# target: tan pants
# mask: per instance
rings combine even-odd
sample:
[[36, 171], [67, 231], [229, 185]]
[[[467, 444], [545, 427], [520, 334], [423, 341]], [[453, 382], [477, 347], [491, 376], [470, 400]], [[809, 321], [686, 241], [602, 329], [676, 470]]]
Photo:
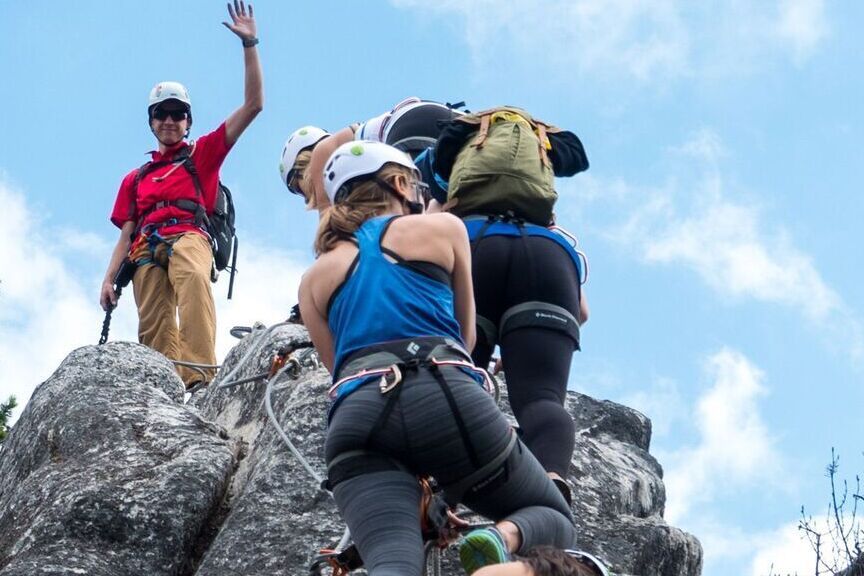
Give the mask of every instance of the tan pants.
[[[212, 253], [208, 239], [198, 233], [186, 233], [179, 237], [174, 244], [166, 269], [153, 263], [148, 263], [138, 268], [133, 278], [133, 288], [139, 316], [139, 341], [171, 359], [204, 364], [215, 364], [215, 340], [216, 322], [215, 307], [210, 285]], [[178, 373], [187, 385], [202, 379], [200, 372], [177, 366]], [[158, 244], [154, 260], [164, 262], [168, 244]], [[215, 370], [205, 370], [207, 382], [213, 379]]]

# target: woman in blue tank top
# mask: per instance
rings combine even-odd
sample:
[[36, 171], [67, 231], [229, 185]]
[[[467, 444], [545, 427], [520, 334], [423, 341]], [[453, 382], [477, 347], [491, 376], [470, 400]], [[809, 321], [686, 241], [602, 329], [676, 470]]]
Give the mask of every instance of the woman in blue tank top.
[[463, 539], [459, 554], [468, 573], [541, 544], [564, 548], [574, 546], [576, 534], [568, 505], [531, 453], [522, 445], [484, 386], [486, 375], [469, 361], [475, 326], [469, 241], [463, 223], [451, 214], [422, 214], [425, 200], [416, 168], [406, 154], [382, 143], [362, 141], [340, 145], [325, 165], [324, 182], [332, 207], [323, 213], [315, 243], [319, 258], [303, 277], [300, 288], [301, 313], [312, 339], [334, 380], [326, 452], [329, 485], [370, 576], [412, 576], [422, 574], [424, 549], [420, 512], [421, 489], [417, 477], [433, 475], [451, 505], [461, 502], [497, 523], [494, 527], [471, 532]]

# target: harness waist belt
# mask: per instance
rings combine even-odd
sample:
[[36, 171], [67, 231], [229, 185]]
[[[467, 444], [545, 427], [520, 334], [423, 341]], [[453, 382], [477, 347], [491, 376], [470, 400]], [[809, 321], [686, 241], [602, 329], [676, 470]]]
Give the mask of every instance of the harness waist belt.
[[421, 337], [377, 344], [352, 353], [338, 370], [333, 384], [328, 391], [328, 396], [337, 402], [343, 393], [349, 393], [361, 382], [376, 377], [382, 378], [381, 392], [386, 393], [402, 381], [402, 369], [407, 365], [440, 367], [447, 366], [458, 368], [469, 374], [491, 394], [495, 388], [487, 372], [473, 364], [470, 355], [460, 343], [448, 338], [438, 337]]
[[349, 375], [353, 376], [360, 372], [389, 367], [394, 364], [416, 360], [427, 360], [434, 358], [441, 360], [448, 359], [471, 361], [470, 354], [456, 341], [448, 338], [434, 337], [419, 337], [376, 344], [354, 352], [347, 357], [340, 368], [334, 380], [338, 381]]

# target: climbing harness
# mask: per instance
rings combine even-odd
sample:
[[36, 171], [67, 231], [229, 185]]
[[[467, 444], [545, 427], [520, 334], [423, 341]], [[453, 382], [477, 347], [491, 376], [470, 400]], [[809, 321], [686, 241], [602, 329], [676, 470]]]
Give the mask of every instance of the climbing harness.
[[208, 214], [203, 204], [204, 195], [198, 172], [193, 159], [195, 142], [185, 147], [170, 160], [164, 160], [147, 162], [139, 168], [135, 176], [134, 185], [136, 191], [141, 180], [154, 170], [169, 165], [174, 165], [166, 174], [152, 179], [156, 182], [161, 182], [182, 165], [191, 178], [195, 189], [195, 199], [162, 200], [146, 208], [140, 217], [141, 223], [154, 211], [171, 206], [192, 214], [192, 218], [183, 220], [173, 219], [146, 225], [135, 231], [135, 237], [140, 233], [149, 234], [169, 225], [184, 224], [193, 224], [205, 233], [211, 245], [214, 269], [211, 273], [211, 279], [214, 283], [218, 276], [218, 272], [227, 269], [230, 273], [228, 299], [232, 299], [237, 255], [239, 244], [236, 234], [235, 223], [235, 208], [230, 190], [219, 179], [217, 187], [216, 201], [212, 213]]
[[[314, 481], [316, 489], [330, 489], [329, 484], [311, 465], [295, 446], [277, 420], [272, 404], [272, 391], [283, 375], [292, 380], [298, 379], [304, 368], [318, 369], [319, 365], [316, 352], [309, 341], [291, 343], [281, 348], [273, 357], [268, 370], [247, 377], [233, 378], [240, 368], [259, 353], [273, 330], [290, 323], [285, 321], [266, 328], [258, 323], [253, 327], [233, 327], [230, 333], [239, 338], [255, 338], [239, 361], [216, 389], [231, 388], [242, 384], [265, 381], [266, 385], [264, 403], [268, 418], [282, 440]], [[491, 467], [499, 468], [509, 455], [515, 442], [511, 441], [502, 455], [453, 487], [445, 490], [437, 485], [432, 478], [418, 478], [422, 492], [420, 513], [427, 576], [441, 576], [441, 551], [451, 545], [463, 532], [494, 524], [490, 522], [467, 522], [449, 507], [445, 495], [452, 495], [452, 488], [461, 493], [490, 473]], [[338, 543], [334, 547], [321, 549], [310, 565], [309, 576], [346, 576], [364, 565], [355, 544], [351, 544], [350, 530], [346, 527]], [[390, 377], [381, 377], [379, 384], [385, 393], [397, 392], [405, 370], [392, 362], [388, 368]], [[455, 358], [445, 358], [441, 360], [431, 359], [429, 365], [431, 370], [438, 371], [440, 366], [453, 366], [460, 369], [475, 368], [469, 362]], [[348, 362], [343, 372], [360, 367], [353, 375], [363, 371], [362, 365], [368, 361], [360, 357], [357, 362]], [[493, 377], [484, 383], [488, 390], [498, 396], [498, 382]], [[389, 353], [382, 350], [374, 354], [376, 363]], [[379, 371], [371, 367], [364, 375], [379, 375]], [[329, 390], [334, 395], [341, 384], [341, 380]], [[407, 370], [416, 369], [412, 364]]]
[[546, 227], [550, 230], [563, 237], [572, 247], [578, 256], [585, 270], [580, 269], [581, 275], [580, 280], [580, 284], [584, 286], [587, 282], [589, 277], [589, 266], [587, 257], [585, 253], [579, 249], [579, 242], [576, 235], [555, 224]]
[[[472, 215], [462, 218], [471, 241], [472, 257], [474, 257], [478, 246], [488, 236], [503, 236], [523, 239], [522, 247], [527, 251], [525, 240], [529, 237], [541, 237], [549, 239], [563, 248], [575, 265], [580, 286], [586, 282], [588, 277], [587, 256], [577, 248], [579, 239], [559, 226], [544, 227], [526, 222], [509, 211], [505, 214]], [[499, 343], [505, 334], [517, 328], [538, 327], [562, 332], [573, 339], [579, 350], [580, 336], [580, 322], [573, 313], [558, 305], [540, 301], [526, 301], [505, 310], [497, 325], [493, 320], [478, 314], [476, 320], [479, 338], [492, 348]], [[530, 269], [526, 275], [530, 282], [536, 276]]]

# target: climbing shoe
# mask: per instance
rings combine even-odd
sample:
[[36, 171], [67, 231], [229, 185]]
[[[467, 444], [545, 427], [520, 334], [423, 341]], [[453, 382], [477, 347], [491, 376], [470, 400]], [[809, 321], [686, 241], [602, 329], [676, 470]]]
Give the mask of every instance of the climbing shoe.
[[505, 542], [498, 530], [492, 527], [472, 531], [464, 537], [460, 545], [459, 553], [462, 566], [466, 573], [470, 575], [484, 566], [508, 562], [510, 558]]

